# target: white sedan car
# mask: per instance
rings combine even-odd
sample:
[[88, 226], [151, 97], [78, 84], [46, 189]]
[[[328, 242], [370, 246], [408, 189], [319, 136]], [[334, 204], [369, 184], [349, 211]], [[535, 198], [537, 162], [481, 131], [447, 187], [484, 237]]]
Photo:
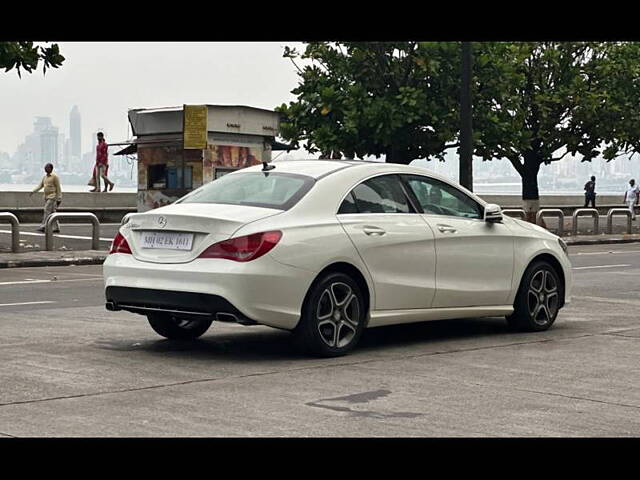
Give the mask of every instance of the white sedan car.
[[104, 264], [106, 308], [144, 314], [155, 332], [169, 339], [193, 339], [203, 334], [214, 320], [264, 325], [292, 331], [297, 342], [312, 353], [327, 356], [344, 355], [357, 344], [364, 328], [431, 320], [505, 316], [510, 326], [520, 330], [539, 331], [550, 328], [560, 310], [569, 300], [572, 279], [566, 244], [557, 236], [535, 225], [502, 215], [499, 206], [487, 203], [462, 187], [424, 169], [404, 165], [340, 160], [276, 161], [268, 171], [256, 166], [233, 172], [196, 189], [173, 204], [149, 212], [127, 215]]

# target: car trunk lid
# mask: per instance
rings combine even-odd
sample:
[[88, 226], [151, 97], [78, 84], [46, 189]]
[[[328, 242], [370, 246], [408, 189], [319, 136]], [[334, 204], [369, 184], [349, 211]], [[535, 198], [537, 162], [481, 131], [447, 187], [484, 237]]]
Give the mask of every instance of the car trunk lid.
[[129, 244], [134, 258], [141, 261], [157, 263], [186, 263], [196, 258], [210, 245], [229, 238], [239, 228], [254, 221], [282, 213], [282, 210], [251, 206], [216, 204], [191, 204], [174, 204], [148, 212], [130, 215], [129, 220], [121, 229]]

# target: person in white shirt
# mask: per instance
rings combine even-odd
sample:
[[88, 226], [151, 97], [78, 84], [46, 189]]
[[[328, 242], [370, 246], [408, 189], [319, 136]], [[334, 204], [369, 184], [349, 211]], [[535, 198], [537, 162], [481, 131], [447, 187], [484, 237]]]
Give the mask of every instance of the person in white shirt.
[[632, 216], [632, 220], [636, 220], [636, 217], [634, 207], [638, 203], [638, 199], [640, 194], [640, 188], [635, 184], [635, 180], [631, 179], [629, 182], [629, 186], [625, 192], [624, 203], [627, 204]]

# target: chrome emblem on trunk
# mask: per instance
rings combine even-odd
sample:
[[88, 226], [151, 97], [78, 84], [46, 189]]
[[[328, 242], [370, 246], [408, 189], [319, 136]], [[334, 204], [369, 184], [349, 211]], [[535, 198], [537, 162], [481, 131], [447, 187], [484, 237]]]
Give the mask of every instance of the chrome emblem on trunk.
[[162, 216], [159, 216], [157, 220], [160, 227], [160, 228], [164, 228], [166, 226], [167, 222], [167, 221], [166, 217]]

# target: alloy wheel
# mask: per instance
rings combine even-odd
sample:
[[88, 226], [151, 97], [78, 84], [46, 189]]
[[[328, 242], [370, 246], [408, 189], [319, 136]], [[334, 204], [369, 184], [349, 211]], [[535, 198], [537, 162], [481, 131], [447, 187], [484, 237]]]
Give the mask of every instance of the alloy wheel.
[[527, 298], [529, 313], [534, 322], [540, 325], [544, 325], [551, 322], [554, 319], [558, 309], [559, 299], [559, 295], [557, 282], [553, 274], [547, 270], [541, 269], [535, 273], [531, 279], [528, 291]]
[[349, 285], [341, 282], [333, 282], [321, 293], [316, 310], [317, 328], [323, 342], [331, 348], [342, 348], [348, 345], [356, 335], [358, 325], [361, 320], [360, 304], [358, 298]]

